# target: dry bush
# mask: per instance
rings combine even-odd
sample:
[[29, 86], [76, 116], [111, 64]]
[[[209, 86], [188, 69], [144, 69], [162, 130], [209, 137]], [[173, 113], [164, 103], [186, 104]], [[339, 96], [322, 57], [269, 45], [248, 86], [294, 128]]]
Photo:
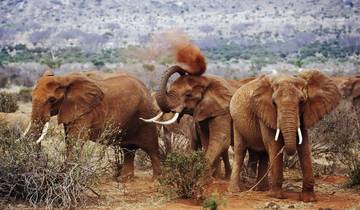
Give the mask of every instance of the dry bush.
[[34, 207], [44, 206], [48, 208], [60, 207], [65, 208], [71, 208], [83, 204], [86, 199], [89, 192], [97, 193], [92, 189], [102, 175], [106, 172], [108, 167], [102, 160], [104, 156], [102, 155], [94, 157], [94, 154], [99, 152], [97, 147], [84, 147], [76, 146], [78, 153], [70, 160], [65, 161], [64, 150], [59, 149], [59, 142], [52, 142], [53, 147], [40, 150], [34, 143], [24, 140], [16, 141], [19, 136], [5, 129], [1, 125], [0, 136], [0, 172], [0, 196], [8, 201], [15, 199], [28, 202]]
[[356, 165], [354, 169], [349, 172], [349, 178], [348, 187], [351, 187], [360, 186], [360, 160]]
[[18, 94], [18, 100], [24, 102], [31, 102], [32, 98], [31, 91], [32, 93], [32, 88], [21, 88]]
[[322, 120], [311, 130], [309, 134], [312, 141], [312, 151], [314, 159], [323, 160], [324, 164], [330, 166], [323, 169], [321, 173], [334, 173], [337, 168], [346, 168], [353, 171], [356, 166], [359, 157], [360, 143], [360, 123], [352, 103], [348, 101], [343, 101], [336, 109]]
[[[159, 149], [160, 155], [160, 159], [163, 163], [164, 162], [166, 158], [170, 153], [175, 152], [186, 152], [190, 151], [189, 143], [189, 139], [185, 136], [184, 135], [172, 132], [166, 128], [162, 126], [158, 128]], [[143, 170], [149, 169], [151, 168], [151, 164], [149, 156], [143, 151], [141, 150], [137, 150], [136, 153], [136, 159], [135, 157], [136, 165], [137, 167]]]
[[196, 151], [183, 154], [179, 153], [171, 153], [167, 156], [163, 166], [163, 170], [162, 175], [159, 180], [163, 193], [170, 196], [175, 194], [177, 197], [184, 198], [192, 198], [199, 199], [203, 197], [204, 185], [204, 177], [207, 164], [204, 155], [203, 151]]
[[4, 112], [8, 113], [15, 112], [18, 108], [17, 98], [16, 94], [4, 92], [0, 92], [0, 112]]

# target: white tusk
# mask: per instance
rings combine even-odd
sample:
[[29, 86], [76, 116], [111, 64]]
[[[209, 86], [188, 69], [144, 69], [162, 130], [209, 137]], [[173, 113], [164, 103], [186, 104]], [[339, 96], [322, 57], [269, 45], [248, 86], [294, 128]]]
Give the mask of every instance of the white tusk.
[[173, 123], [176, 122], [177, 118], [178, 120], [179, 114], [180, 113], [175, 113], [172, 119], [168, 120], [169, 121], [165, 121], [163, 122], [154, 120], [153, 122], [159, 124], [164, 125], [168, 125]]
[[146, 122], [152, 122], [158, 120], [163, 114], [163, 112], [160, 112], [159, 114], [154, 117], [149, 119], [145, 119], [141, 117], [138, 119], [140, 119]]
[[299, 143], [299, 145], [301, 145], [303, 141], [302, 132], [301, 134], [301, 130], [299, 127], [298, 129]]
[[47, 122], [44, 127], [42, 131], [42, 134], [41, 135], [36, 142], [38, 144], [42, 141], [47, 133], [49, 126], [49, 122]]
[[29, 124], [23, 134], [24, 137], [29, 131], [31, 126], [31, 122], [30, 120]]
[[280, 133], [280, 129], [278, 128], [277, 128], [275, 136], [275, 141], [277, 141]]

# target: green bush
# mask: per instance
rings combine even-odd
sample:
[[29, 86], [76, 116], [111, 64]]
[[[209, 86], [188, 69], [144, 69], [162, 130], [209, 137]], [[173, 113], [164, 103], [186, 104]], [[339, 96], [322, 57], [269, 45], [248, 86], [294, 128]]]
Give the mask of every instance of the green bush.
[[202, 151], [195, 152], [191, 152], [187, 154], [174, 153], [170, 153], [167, 157], [164, 163], [163, 169], [163, 173], [159, 180], [160, 184], [163, 188], [163, 193], [171, 195], [175, 193], [176, 196], [182, 198], [193, 198], [198, 199], [202, 198], [203, 194], [204, 182], [204, 177], [206, 169], [207, 164]]
[[18, 108], [17, 98], [16, 94], [4, 92], [0, 92], [0, 112], [4, 112], [8, 113], [15, 112]]
[[226, 206], [226, 202], [222, 196], [218, 194], [212, 194], [212, 195], [204, 200], [202, 205], [203, 209], [215, 210], [219, 210], [221, 207], [225, 207]]
[[350, 170], [349, 176], [349, 180], [348, 185], [349, 187], [360, 186], [360, 161], [358, 161], [356, 166], [355, 167], [351, 172]]

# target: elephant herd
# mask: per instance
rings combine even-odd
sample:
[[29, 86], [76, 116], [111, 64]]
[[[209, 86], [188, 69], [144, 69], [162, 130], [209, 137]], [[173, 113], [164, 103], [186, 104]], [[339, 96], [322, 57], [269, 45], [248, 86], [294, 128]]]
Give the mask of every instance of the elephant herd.
[[[240, 174], [247, 151], [250, 157], [249, 161], [257, 172], [258, 190], [271, 190], [272, 195], [277, 198], [286, 198], [282, 190], [283, 174], [283, 151], [289, 155], [298, 154], [303, 176], [303, 188], [300, 199], [306, 202], [317, 200], [314, 193], [314, 180], [311, 156], [311, 143], [307, 130], [313, 126], [325, 115], [333, 110], [338, 104], [342, 96], [349, 97], [353, 100], [360, 100], [360, 77], [330, 77], [316, 70], [305, 70], [293, 75], [272, 74], [238, 80], [229, 80], [216, 76], [204, 75], [204, 65], [198, 72], [190, 71], [183, 67], [176, 65], [169, 68], [164, 72], [159, 89], [155, 94], [156, 105], [150, 92], [142, 82], [130, 75], [122, 73], [104, 73], [100, 72], [76, 73], [56, 77], [51, 71], [45, 72], [38, 80], [32, 92], [32, 105], [31, 122], [24, 137], [40, 143], [46, 131], [51, 117], [57, 115], [58, 123], [64, 126], [67, 156], [71, 158], [74, 141], [85, 140], [97, 141], [103, 132], [109, 127], [113, 132], [115, 141], [99, 143], [120, 146], [124, 152], [124, 165], [118, 173], [123, 181], [134, 175], [134, 161], [135, 151], [139, 148], [145, 151], [149, 156], [152, 164], [153, 174], [155, 178], [161, 174], [158, 137], [156, 124], [168, 125], [178, 122], [185, 115], [190, 115], [192, 119], [190, 127], [195, 131], [190, 135], [193, 150], [203, 148], [208, 165], [208, 173], [215, 176], [219, 170], [220, 161], [224, 162], [225, 178], [230, 178], [229, 191], [236, 192], [240, 190]], [[231, 146], [234, 152], [234, 160], [231, 168], [228, 151]], [[169, 78], [175, 73], [181, 75], [169, 85]], [[174, 115], [168, 120], [162, 120], [162, 116], [167, 113]], [[270, 183], [266, 176], [270, 170]]]

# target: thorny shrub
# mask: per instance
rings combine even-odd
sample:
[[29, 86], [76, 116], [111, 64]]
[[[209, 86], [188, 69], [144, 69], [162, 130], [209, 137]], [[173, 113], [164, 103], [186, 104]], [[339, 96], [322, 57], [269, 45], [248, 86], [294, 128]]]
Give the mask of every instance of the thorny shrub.
[[349, 179], [348, 186], [351, 187], [360, 186], [360, 160], [356, 165], [354, 169], [349, 172]]
[[175, 194], [177, 197], [184, 198], [190, 198], [199, 199], [203, 197], [204, 184], [204, 177], [207, 164], [204, 155], [203, 151], [197, 151], [195, 152], [190, 152], [186, 154], [174, 153], [170, 153], [167, 157], [164, 163], [163, 168], [162, 176], [160, 177], [159, 182], [163, 189], [163, 193], [171, 196]]
[[8, 113], [15, 112], [18, 108], [17, 98], [16, 94], [12, 93], [2, 92], [0, 92], [0, 112], [4, 112]]
[[38, 145], [25, 139], [18, 140], [19, 135], [8, 130], [3, 126], [0, 126], [0, 197], [8, 201], [15, 199], [28, 202], [35, 207], [44, 206], [48, 208], [60, 207], [65, 208], [72, 208], [83, 204], [90, 192], [98, 195], [93, 189], [99, 179], [108, 170], [108, 165], [101, 160], [105, 155], [94, 156], [95, 153], [99, 153], [99, 148], [95, 147], [86, 147], [75, 145], [78, 152], [71, 160], [64, 158], [65, 151], [58, 149], [59, 142], [52, 142], [51, 148], [42, 148], [40, 151]]
[[[333, 164], [332, 168], [335, 168], [340, 164], [348, 168], [348, 170], [353, 170], [356, 168], [359, 157], [360, 145], [360, 119], [357, 117], [356, 112], [352, 103], [348, 101], [342, 101], [337, 108], [322, 120], [311, 130], [309, 134], [312, 141], [312, 153], [315, 159], [325, 158], [325, 159]], [[334, 169], [326, 170], [325, 173], [333, 173]]]

